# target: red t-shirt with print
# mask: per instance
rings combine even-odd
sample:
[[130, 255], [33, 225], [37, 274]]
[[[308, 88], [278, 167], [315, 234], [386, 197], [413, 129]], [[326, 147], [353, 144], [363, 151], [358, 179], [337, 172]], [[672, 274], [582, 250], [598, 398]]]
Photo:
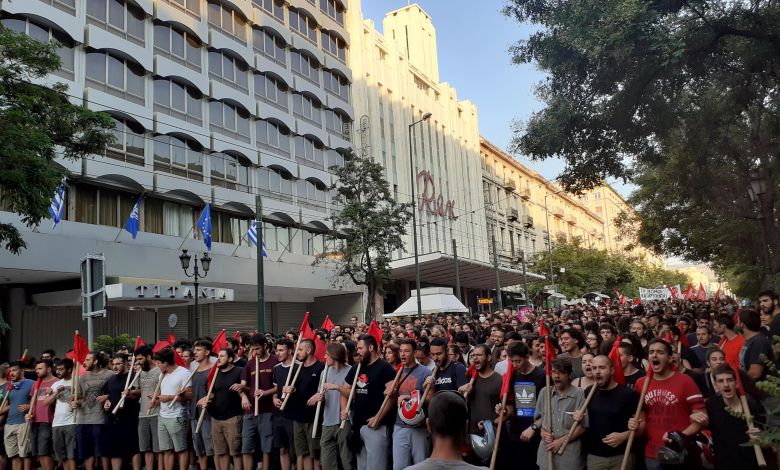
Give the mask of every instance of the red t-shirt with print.
[[[690, 377], [680, 372], [675, 372], [670, 377], [664, 380], [652, 379], [644, 399], [644, 408], [646, 415], [646, 432], [648, 439], [644, 455], [649, 458], [656, 458], [656, 450], [665, 445], [663, 438], [664, 433], [675, 431], [681, 431], [690, 425], [690, 416], [694, 410], [701, 410], [705, 408], [704, 400], [701, 392]], [[643, 377], [636, 382], [635, 390], [641, 391], [647, 377]]]

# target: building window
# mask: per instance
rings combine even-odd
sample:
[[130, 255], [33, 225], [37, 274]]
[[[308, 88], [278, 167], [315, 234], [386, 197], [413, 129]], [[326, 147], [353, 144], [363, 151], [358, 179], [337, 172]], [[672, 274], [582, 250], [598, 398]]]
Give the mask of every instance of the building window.
[[321, 127], [322, 123], [321, 108], [320, 102], [315, 98], [303, 94], [293, 93], [292, 97], [293, 107], [293, 112], [295, 116], [302, 118], [315, 124]]
[[195, 141], [183, 140], [176, 137], [164, 135], [159, 135], [154, 138], [154, 170], [165, 172], [181, 176], [195, 180], [202, 181], [203, 177], [203, 156], [202, 149]]
[[212, 185], [224, 187], [228, 189], [233, 189], [245, 192], [250, 192], [251, 187], [250, 182], [251, 165], [248, 160], [235, 156], [219, 152], [210, 155], [211, 177]]
[[187, 67], [200, 72], [202, 63], [201, 56], [201, 51], [202, 43], [197, 37], [187, 32], [180, 31], [170, 26], [163, 24], [154, 24], [154, 44], [155, 54], [159, 54]]
[[177, 7], [189, 15], [194, 17], [200, 20], [200, 0], [164, 0], [168, 3]]
[[320, 10], [327, 15], [333, 19], [339, 24], [343, 26], [344, 24], [344, 11], [343, 7], [334, 0], [320, 0]]
[[283, 0], [252, 0], [254, 5], [261, 9], [265, 10], [267, 12], [280, 22], [284, 24], [284, 15]]
[[290, 132], [288, 128], [282, 124], [260, 119], [256, 120], [256, 144], [258, 148], [261, 148], [278, 151], [288, 156], [290, 155]]
[[75, 74], [75, 54], [74, 50], [75, 44], [73, 40], [66, 34], [58, 30], [46, 27], [22, 17], [16, 16], [9, 16], [3, 18], [1, 22], [3, 26], [15, 32], [28, 35], [33, 39], [46, 43], [54, 42], [58, 46], [56, 50], [61, 62], [60, 67], [54, 74], [73, 81]]
[[249, 226], [249, 221], [241, 217], [224, 212], [216, 210], [212, 212], [212, 236], [214, 242], [224, 243], [238, 245], [250, 246], [251, 242], [248, 238], [243, 236], [248, 230]]
[[289, 10], [289, 16], [290, 28], [299, 33], [313, 43], [317, 45], [317, 23], [313, 18], [301, 11], [291, 8]]
[[248, 73], [249, 67], [243, 60], [223, 52], [213, 51], [209, 51], [208, 55], [209, 61], [209, 77], [245, 93], [248, 92]]
[[257, 172], [258, 178], [258, 185], [260, 192], [274, 199], [290, 202], [293, 202], [293, 185], [292, 176], [286, 171], [275, 168], [259, 168]]
[[340, 168], [344, 166], [344, 157], [341, 153], [337, 151], [329, 148], [326, 152], [328, 159], [327, 158], [328, 169], [334, 169], [334, 167]]
[[144, 25], [145, 13], [137, 6], [124, 0], [88, 0], [86, 6], [87, 22], [101, 27], [111, 33], [143, 46], [145, 45], [145, 34]]
[[599, 192], [595, 192], [594, 195], [594, 199], [596, 200], [600, 200], [601, 198], [601, 193]]
[[175, 81], [166, 79], [154, 79], [154, 110], [194, 124], [201, 127], [203, 123], [202, 112], [202, 95], [198, 90], [190, 86], [181, 84]]
[[247, 44], [247, 22], [238, 11], [226, 8], [221, 4], [211, 0], [208, 3], [208, 23], [217, 28], [222, 32], [243, 44]]
[[343, 99], [344, 101], [349, 102], [350, 85], [348, 79], [338, 72], [334, 70], [323, 70], [323, 85], [326, 91]]
[[75, 221], [77, 222], [117, 227], [122, 227], [136, 202], [137, 196], [129, 193], [80, 184], [76, 184], [76, 191], [70, 192], [75, 194]]
[[145, 70], [137, 63], [120, 58], [104, 52], [92, 51], [87, 53], [87, 65], [86, 70], [87, 86], [95, 88], [134, 103], [141, 105], [145, 105], [145, 95], [144, 84]]
[[298, 51], [291, 51], [290, 55], [291, 59], [291, 69], [295, 74], [307, 79], [315, 84], [319, 85], [319, 72], [318, 70], [319, 64], [315, 58]]
[[112, 130], [114, 137], [114, 141], [106, 147], [105, 154], [106, 157], [139, 165], [144, 165], [145, 145], [145, 138], [143, 126], [133, 121], [122, 119], [114, 118], [115, 126]]
[[210, 129], [243, 142], [250, 143], [250, 135], [249, 126], [250, 116], [249, 112], [242, 108], [219, 101], [210, 101], [209, 106]]
[[346, 42], [334, 34], [322, 30], [321, 35], [322, 49], [337, 58], [342, 62], [346, 62]]
[[308, 179], [304, 180], [303, 179], [298, 181], [297, 203], [301, 206], [324, 212], [325, 211], [327, 192], [327, 188], [322, 182]]
[[339, 112], [325, 108], [324, 114], [325, 118], [325, 129], [329, 132], [336, 135], [346, 140], [350, 140], [350, 136], [348, 130], [348, 126], [351, 122], [348, 117], [342, 116]]
[[324, 169], [324, 152], [322, 144], [313, 140], [311, 137], [297, 136], [294, 138], [295, 144], [295, 151], [296, 161], [303, 163], [310, 162], [320, 169]]
[[256, 51], [277, 62], [283, 65], [286, 65], [286, 44], [283, 38], [267, 28], [253, 28], [253, 46]]
[[255, 97], [260, 100], [266, 102], [284, 110], [288, 112], [288, 95], [286, 85], [280, 80], [272, 78], [267, 75], [259, 73], [254, 73], [254, 87]]

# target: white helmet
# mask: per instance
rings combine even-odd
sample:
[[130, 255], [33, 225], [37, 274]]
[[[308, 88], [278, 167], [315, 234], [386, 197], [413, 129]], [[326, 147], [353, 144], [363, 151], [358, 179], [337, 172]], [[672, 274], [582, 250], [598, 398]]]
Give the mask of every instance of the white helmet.
[[469, 436], [471, 445], [475, 453], [482, 461], [487, 462], [491, 459], [495, 440], [495, 433], [492, 421], [490, 420], [485, 420], [481, 422], [484, 429], [484, 435], [470, 434]]
[[425, 419], [425, 415], [422, 404], [420, 401], [420, 393], [417, 389], [411, 392], [411, 397], [401, 401], [398, 412], [401, 419], [407, 426], [419, 426]]

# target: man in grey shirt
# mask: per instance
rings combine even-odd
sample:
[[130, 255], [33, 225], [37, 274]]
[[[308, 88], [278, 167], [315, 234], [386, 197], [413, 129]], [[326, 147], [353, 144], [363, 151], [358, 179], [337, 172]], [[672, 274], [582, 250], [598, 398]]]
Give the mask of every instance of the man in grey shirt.
[[[347, 365], [347, 351], [343, 344], [337, 343], [332, 343], [327, 346], [325, 380], [322, 393], [318, 394], [320, 400], [324, 400], [322, 429], [320, 442], [321, 452], [321, 465], [323, 469], [340, 468], [347, 470], [353, 470], [352, 455], [347, 446], [347, 437], [349, 433], [349, 427], [340, 430], [340, 424], [342, 417], [342, 408], [345, 404], [339, 391], [345, 382], [346, 375], [351, 370], [351, 366]], [[339, 457], [342, 461], [339, 467]]]
[[103, 406], [108, 396], [102, 392], [104, 385], [113, 374], [110, 370], [105, 369], [107, 358], [99, 352], [91, 352], [86, 356], [85, 365], [88, 372], [78, 379], [78, 393], [76, 425], [76, 447], [79, 459], [83, 461], [86, 469], [91, 470], [95, 469], [95, 458], [104, 458], [103, 451], [103, 441], [108, 437], [103, 435], [105, 424], [105, 412]]
[[162, 455], [159, 450], [158, 429], [158, 416], [159, 408], [156, 404], [152, 406], [151, 400], [162, 372], [152, 363], [152, 347], [145, 345], [138, 348], [135, 352], [136, 369], [138, 377], [134, 379], [134, 390], [129, 393], [129, 397], [138, 398], [140, 403], [138, 429], [139, 451], [143, 456], [146, 468], [154, 468], [155, 455], [158, 455], [158, 466], [162, 469]]

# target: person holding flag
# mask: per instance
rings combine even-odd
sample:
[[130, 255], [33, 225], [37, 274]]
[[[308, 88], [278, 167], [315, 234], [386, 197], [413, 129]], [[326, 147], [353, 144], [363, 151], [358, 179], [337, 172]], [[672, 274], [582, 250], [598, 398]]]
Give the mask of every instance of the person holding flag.
[[186, 385], [190, 375], [187, 369], [176, 364], [175, 351], [170, 347], [164, 347], [155, 353], [154, 359], [162, 374], [157, 400], [159, 400], [158, 437], [160, 450], [163, 454], [164, 470], [175, 470], [177, 459], [180, 469], [187, 469], [189, 459], [186, 428], [186, 411], [182, 401], [189, 399], [191, 388]]
[[[433, 381], [433, 391], [449, 390], [456, 391], [467, 382], [465, 365], [459, 362], [450, 360], [448, 353], [448, 342], [443, 338], [439, 337], [431, 340], [430, 346], [431, 356], [438, 370], [436, 376], [431, 375], [425, 381], [425, 387]], [[425, 399], [430, 400], [432, 394]]]
[[35, 369], [37, 380], [31, 395], [35, 399], [27, 416], [30, 426], [28, 438], [31, 445], [31, 456], [37, 460], [43, 470], [54, 470], [54, 461], [52, 457], [52, 425], [54, 409], [53, 402], [48, 402], [47, 398], [52, 392], [52, 387], [58, 379], [52, 375], [53, 365], [51, 359], [43, 359], [36, 362]]
[[273, 380], [275, 391], [273, 402], [276, 409], [273, 416], [274, 446], [279, 451], [281, 468], [285, 470], [291, 470], [291, 459], [295, 459], [295, 455], [293, 443], [293, 427], [291, 419], [291, 413], [289, 409], [281, 410], [283, 393], [282, 391], [287, 379], [292, 371], [294, 360], [293, 342], [283, 337], [277, 342], [275, 351], [278, 362], [273, 369]]
[[[191, 373], [191, 396], [189, 418], [194, 452], [198, 462], [199, 470], [208, 470], [208, 461], [214, 454], [212, 440], [210, 416], [205, 416], [200, 431], [196, 433], [196, 428], [200, 413], [197, 404], [208, 392], [210, 370], [214, 367], [211, 360], [212, 342], [206, 339], [198, 339], [193, 343], [194, 369]], [[224, 339], [224, 331], [221, 334]]]
[[54, 411], [52, 424], [53, 444], [53, 452], [58, 462], [64, 470], [76, 470], [76, 443], [74, 417], [74, 411], [71, 406], [73, 362], [71, 359], [65, 358], [59, 361], [56, 366], [57, 381], [52, 384], [50, 392], [45, 401], [50, 405], [54, 405]]
[[268, 341], [264, 335], [254, 334], [249, 340], [249, 359], [243, 370], [241, 385], [253, 404], [252, 408], [245, 411], [243, 418], [242, 439], [243, 468], [251, 470], [255, 468], [254, 461], [258, 444], [263, 457], [263, 468], [269, 468], [271, 453], [273, 449], [273, 425], [272, 420], [274, 408], [272, 397], [275, 390], [273, 383], [273, 369], [278, 362], [276, 356], [268, 352]]
[[[138, 400], [138, 441], [139, 451], [147, 468], [153, 468], [156, 455], [158, 462], [158, 466], [162, 468], [162, 459], [159, 448], [158, 431], [158, 422], [159, 406], [152, 404], [152, 398], [157, 387], [161, 373], [152, 360], [152, 347], [144, 344], [139, 344], [137, 340], [137, 346], [133, 351], [135, 358], [135, 376], [132, 380], [133, 387], [127, 393], [127, 399], [133, 398]], [[137, 461], [135, 470], [140, 470], [141, 462]]]
[[90, 352], [86, 355], [85, 364], [87, 373], [78, 378], [78, 399], [74, 402], [77, 408], [76, 431], [79, 460], [83, 460], [87, 470], [93, 470], [95, 466], [95, 459], [105, 457], [105, 440], [109, 437], [105, 436], [105, 418], [103, 406], [108, 397], [103, 391], [104, 385], [113, 375], [111, 371], [106, 369], [107, 359], [101, 352]]
[[347, 443], [348, 429], [340, 429], [341, 413], [346, 407], [346, 399], [341, 396], [340, 390], [344, 386], [347, 373], [351, 370], [352, 366], [348, 365], [347, 350], [343, 344], [331, 343], [326, 346], [326, 362], [327, 372], [319, 399], [323, 402], [323, 416], [320, 442], [321, 452], [321, 464], [323, 469], [337, 469], [350, 470], [354, 468], [353, 457], [348, 448]]
[[22, 431], [25, 426], [25, 416], [30, 408], [30, 398], [35, 381], [23, 377], [23, 366], [21, 361], [14, 361], [9, 364], [9, 374], [7, 397], [4, 401], [3, 407], [0, 411], [0, 415], [7, 416], [4, 427], [4, 443], [6, 455], [11, 461], [14, 470], [22, 470], [22, 466], [27, 470], [31, 469], [30, 449], [22, 440]]
[[509, 394], [507, 396], [507, 415], [508, 423], [506, 439], [500, 443], [501, 447], [498, 456], [499, 468], [511, 468], [515, 465], [525, 468], [536, 468], [536, 454], [541, 439], [540, 432], [542, 421], [536, 417], [536, 410], [539, 396], [545, 385], [545, 375], [541, 367], [534, 367], [529, 359], [530, 352], [525, 342], [514, 342], [507, 351], [511, 366], [507, 370]]
[[111, 436], [105, 440], [104, 457], [109, 458], [112, 470], [120, 470], [125, 462], [131, 461], [136, 455], [140, 455], [138, 443], [138, 420], [139, 402], [137, 397], [126, 395], [121, 408], [117, 409], [117, 413], [112, 413], [113, 408], [119, 403], [125, 393], [126, 385], [131, 374], [128, 365], [128, 357], [124, 354], [117, 354], [111, 360], [111, 366], [113, 374], [105, 383], [102, 392], [107, 398], [103, 405], [106, 412], [105, 425], [106, 436]]
[[[430, 436], [426, 428], [407, 424], [398, 412], [395, 420], [392, 443], [393, 465], [393, 470], [401, 470], [411, 465], [419, 463], [426, 459], [430, 452]], [[397, 387], [397, 398], [399, 406], [405, 400], [410, 399], [415, 392], [418, 397], [417, 406], [422, 407], [424, 398], [422, 394], [425, 389], [426, 378], [432, 377], [431, 371], [426, 367], [415, 360], [415, 351], [417, 346], [414, 340], [406, 339], [400, 341], [399, 352], [402, 364], [401, 375]]]

